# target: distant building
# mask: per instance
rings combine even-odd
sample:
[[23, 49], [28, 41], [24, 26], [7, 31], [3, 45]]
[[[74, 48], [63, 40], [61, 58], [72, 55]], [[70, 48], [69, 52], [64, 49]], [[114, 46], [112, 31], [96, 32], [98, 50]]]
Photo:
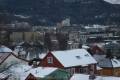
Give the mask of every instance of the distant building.
[[79, 45], [82, 44], [82, 43], [79, 36], [80, 36], [80, 32], [72, 31], [68, 33], [68, 49], [77, 49], [81, 46]]
[[111, 55], [119, 57], [120, 56], [119, 52], [120, 54], [120, 43], [119, 43], [116, 41], [112, 40], [111, 42], [106, 42], [105, 46], [104, 44], [104, 48], [106, 52], [106, 53], [111, 54]]
[[[86, 32], [84, 33], [80, 33], [80, 39], [82, 42], [83, 43], [87, 43], [87, 39], [92, 38], [96, 38], [99, 37], [97, 38], [102, 37], [100, 38], [108, 37], [112, 37], [113, 36], [113, 32], [92, 32], [88, 33]], [[88, 41], [88, 43], [89, 43], [89, 42]]]
[[10, 36], [10, 40], [13, 42], [19, 42], [17, 43], [24, 41], [28, 42], [33, 41], [43, 41], [43, 39], [44, 33], [36, 32], [12, 32], [12, 34]]
[[62, 26], [70, 26], [71, 25], [70, 22], [70, 18], [66, 18], [66, 19], [62, 21]]
[[68, 41], [67, 48], [68, 49], [78, 49], [80, 47], [80, 43], [78, 42]]

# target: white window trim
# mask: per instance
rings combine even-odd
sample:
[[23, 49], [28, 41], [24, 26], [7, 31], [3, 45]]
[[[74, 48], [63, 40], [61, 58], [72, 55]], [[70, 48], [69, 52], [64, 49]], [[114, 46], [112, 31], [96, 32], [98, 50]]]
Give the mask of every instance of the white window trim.
[[53, 57], [47, 57], [47, 60], [48, 64], [52, 64], [53, 62]]

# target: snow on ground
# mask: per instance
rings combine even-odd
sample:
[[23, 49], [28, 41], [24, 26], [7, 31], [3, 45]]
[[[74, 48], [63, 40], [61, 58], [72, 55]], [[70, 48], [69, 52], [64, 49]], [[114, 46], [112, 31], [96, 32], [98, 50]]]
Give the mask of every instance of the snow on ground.
[[[89, 75], [81, 74], [74, 74], [70, 80], [89, 80]], [[120, 77], [116, 77], [108, 76], [109, 77], [96, 76], [96, 79], [94, 80], [120, 80]]]

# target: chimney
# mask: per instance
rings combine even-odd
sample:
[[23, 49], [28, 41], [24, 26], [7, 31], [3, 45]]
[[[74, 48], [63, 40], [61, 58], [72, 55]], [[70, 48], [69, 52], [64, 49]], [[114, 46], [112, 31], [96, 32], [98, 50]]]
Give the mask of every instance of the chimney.
[[37, 62], [38, 61], [33, 61], [33, 68], [37, 68], [38, 67]]

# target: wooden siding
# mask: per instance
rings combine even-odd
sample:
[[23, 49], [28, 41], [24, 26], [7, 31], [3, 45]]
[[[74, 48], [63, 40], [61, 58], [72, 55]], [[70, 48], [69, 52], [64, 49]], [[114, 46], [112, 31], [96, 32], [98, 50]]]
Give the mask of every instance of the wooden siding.
[[[39, 66], [46, 67], [51, 67], [64, 68], [64, 66], [54, 57], [55, 56], [51, 54], [53, 53], [49, 52], [43, 60], [42, 59], [39, 65]], [[53, 59], [53, 63], [48, 63], [47, 57], [48, 59], [48, 57], [52, 57]]]

